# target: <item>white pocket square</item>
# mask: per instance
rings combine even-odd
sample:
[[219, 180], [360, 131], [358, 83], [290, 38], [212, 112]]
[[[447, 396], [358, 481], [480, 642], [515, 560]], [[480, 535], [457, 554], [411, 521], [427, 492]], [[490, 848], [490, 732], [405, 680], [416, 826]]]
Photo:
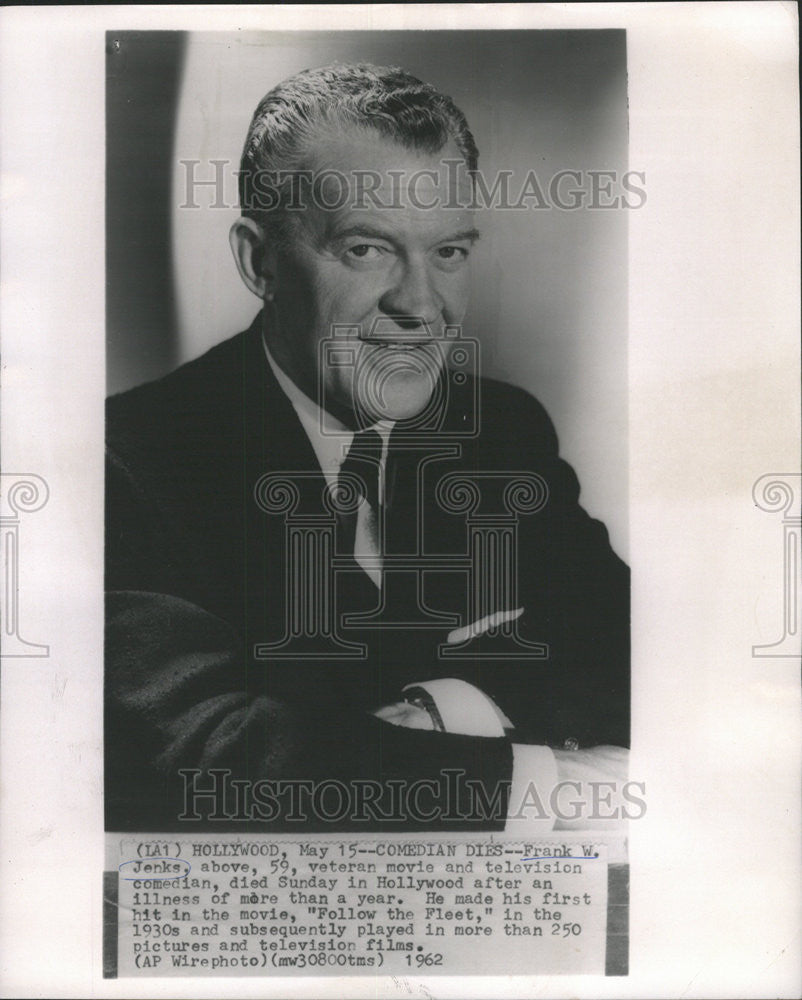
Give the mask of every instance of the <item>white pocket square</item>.
[[510, 611], [498, 611], [484, 617], [469, 625], [451, 631], [445, 640], [449, 644], [456, 644], [464, 642], [483, 634], [491, 628], [518, 619], [523, 613], [525, 608], [520, 608]]

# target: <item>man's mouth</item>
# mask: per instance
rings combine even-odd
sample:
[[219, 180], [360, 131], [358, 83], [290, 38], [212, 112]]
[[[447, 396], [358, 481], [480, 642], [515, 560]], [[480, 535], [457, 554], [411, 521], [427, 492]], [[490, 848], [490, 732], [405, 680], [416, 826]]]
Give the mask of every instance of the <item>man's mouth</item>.
[[365, 342], [375, 347], [379, 347], [386, 351], [415, 351], [422, 347], [426, 347], [426, 342], [421, 340], [369, 340]]
[[419, 349], [434, 343], [433, 337], [426, 335], [421, 337], [404, 339], [398, 338], [364, 338], [363, 342], [379, 348], [394, 351], [410, 351]]
[[423, 317], [397, 317], [383, 316], [375, 319], [370, 328], [361, 339], [366, 343], [384, 350], [404, 352], [415, 351], [435, 342], [429, 325]]

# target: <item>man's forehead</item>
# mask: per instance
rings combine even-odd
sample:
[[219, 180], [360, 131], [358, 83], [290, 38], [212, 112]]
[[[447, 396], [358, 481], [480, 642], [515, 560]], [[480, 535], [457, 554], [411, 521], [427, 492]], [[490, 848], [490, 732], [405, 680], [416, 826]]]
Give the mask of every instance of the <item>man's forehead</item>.
[[465, 160], [454, 140], [450, 140], [437, 150], [424, 149], [379, 132], [373, 127], [353, 125], [338, 129], [331, 127], [321, 128], [307, 146], [307, 164], [314, 170], [322, 172], [328, 169], [345, 173], [352, 172], [375, 172], [384, 177], [391, 178], [400, 174], [410, 174], [423, 169], [454, 171], [454, 167], [444, 166], [445, 161]]
[[351, 128], [337, 134], [322, 132], [308, 152], [305, 165], [311, 177], [313, 193], [311, 219], [316, 229], [334, 237], [351, 232], [378, 235], [382, 230], [388, 236], [411, 229], [439, 239], [476, 237], [470, 208], [472, 187], [464, 158], [453, 141], [434, 152], [407, 147], [370, 129]]
[[442, 202], [455, 201], [461, 192], [463, 204], [469, 200], [471, 185], [466, 162], [455, 142], [447, 142], [441, 149], [432, 151], [411, 147], [371, 129], [353, 127], [334, 134], [331, 130], [322, 131], [308, 148], [305, 165], [326, 193], [335, 200], [345, 177], [356, 198], [374, 191], [384, 201], [390, 201], [392, 195], [421, 194], [411, 202], [424, 201], [431, 202], [436, 192]]

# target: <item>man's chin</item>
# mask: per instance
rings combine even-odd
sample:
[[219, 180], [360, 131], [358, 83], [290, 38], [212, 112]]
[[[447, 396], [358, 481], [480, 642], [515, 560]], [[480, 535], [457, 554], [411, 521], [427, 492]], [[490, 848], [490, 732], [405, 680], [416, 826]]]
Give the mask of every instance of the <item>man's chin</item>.
[[369, 401], [363, 401], [362, 413], [369, 418], [371, 422], [377, 422], [382, 420], [395, 422], [413, 420], [427, 410], [437, 385], [437, 379], [433, 372], [431, 377], [399, 378], [390, 380]]

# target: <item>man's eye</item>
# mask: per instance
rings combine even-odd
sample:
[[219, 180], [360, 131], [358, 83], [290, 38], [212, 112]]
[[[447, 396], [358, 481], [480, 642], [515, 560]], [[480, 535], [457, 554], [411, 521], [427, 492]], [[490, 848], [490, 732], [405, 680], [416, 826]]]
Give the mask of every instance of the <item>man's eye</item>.
[[467, 258], [468, 252], [465, 248], [456, 246], [445, 246], [438, 248], [437, 253], [440, 258], [444, 260], [453, 261]]
[[377, 259], [381, 253], [381, 249], [375, 245], [369, 244], [359, 244], [349, 248], [346, 254], [361, 259]]

